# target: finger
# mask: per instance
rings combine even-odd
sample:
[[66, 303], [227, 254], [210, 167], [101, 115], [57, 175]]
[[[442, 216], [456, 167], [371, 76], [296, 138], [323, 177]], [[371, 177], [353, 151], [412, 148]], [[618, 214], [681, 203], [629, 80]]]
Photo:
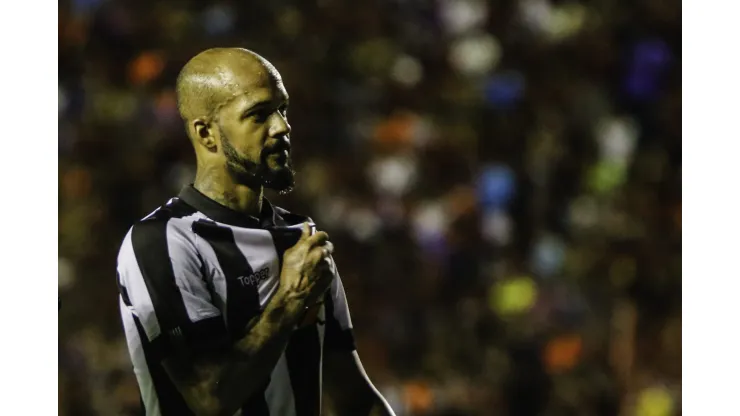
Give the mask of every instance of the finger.
[[325, 253], [324, 257], [328, 259], [333, 254], [334, 250], [334, 246], [332, 242], [328, 241], [327, 240], [323, 246], [325, 249]]
[[312, 231], [311, 227], [308, 222], [304, 222], [301, 227], [301, 236], [299, 240], [304, 240], [310, 237], [312, 233]]
[[330, 254], [325, 260], [329, 268], [329, 270], [333, 272], [336, 271], [336, 265], [332, 256]]
[[322, 292], [320, 293], [325, 293], [330, 287], [333, 280], [336, 276], [329, 270], [324, 270], [320, 274], [318, 279], [316, 283], [317, 288]]
[[313, 266], [317, 266], [323, 261], [329, 258], [335, 248], [331, 242], [326, 242], [325, 244], [312, 248], [309, 252], [306, 258], [309, 264]]
[[324, 271], [333, 272], [334, 268], [333, 267], [333, 261], [330, 253], [327, 255], [323, 256], [318, 262], [316, 267], [321, 270]]
[[334, 271], [333, 261], [330, 252], [320, 259], [317, 265], [317, 270], [322, 274], [327, 274], [333, 275]]
[[307, 264], [308, 262], [309, 267], [314, 268], [326, 257], [327, 250], [322, 246], [315, 247], [310, 250], [306, 258]]
[[330, 289], [332, 282], [334, 278], [334, 274], [326, 270], [322, 270], [317, 276], [316, 280], [311, 283], [311, 297], [318, 300]]
[[325, 232], [321, 231], [314, 234], [306, 239], [306, 243], [310, 248], [322, 245], [329, 240], [329, 235]]

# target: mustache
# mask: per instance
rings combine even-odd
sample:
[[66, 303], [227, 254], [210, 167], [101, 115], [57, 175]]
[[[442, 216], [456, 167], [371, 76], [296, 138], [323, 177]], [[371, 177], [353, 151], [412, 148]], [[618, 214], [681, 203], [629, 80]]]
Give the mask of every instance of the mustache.
[[287, 137], [279, 140], [268, 146], [267, 143], [263, 149], [263, 153], [267, 154], [280, 153], [286, 151], [291, 152], [291, 146], [290, 141]]

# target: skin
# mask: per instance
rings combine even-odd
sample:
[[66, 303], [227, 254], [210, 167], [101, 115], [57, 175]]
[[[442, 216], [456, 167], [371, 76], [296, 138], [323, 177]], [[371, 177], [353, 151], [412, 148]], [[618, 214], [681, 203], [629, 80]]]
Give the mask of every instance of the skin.
[[[284, 193], [290, 192], [294, 183], [294, 174], [290, 157], [290, 126], [287, 120], [288, 95], [279, 73], [267, 60], [249, 50], [220, 48], [204, 51], [186, 64], [177, 79], [178, 108], [195, 151], [197, 163], [195, 188], [213, 200], [234, 210], [257, 217], [261, 210], [264, 187]], [[325, 232], [312, 233], [305, 223], [300, 241], [285, 253], [281, 272], [279, 289], [262, 313], [249, 324], [249, 331], [227, 351], [214, 355], [183, 359], [176, 357], [165, 359], [162, 364], [192, 410], [198, 415], [233, 415], [267, 379], [308, 305], [316, 304], [329, 287], [334, 277], [331, 256], [333, 246]], [[326, 354], [324, 361], [324, 371], [329, 398], [340, 415], [394, 415], [391, 409], [369, 380], [356, 352]]]
[[186, 64], [177, 80], [178, 108], [196, 153], [197, 169], [194, 187], [210, 198], [230, 208], [255, 216], [260, 212], [264, 187], [288, 193], [294, 184], [290, 156], [290, 126], [287, 120], [288, 95], [279, 73], [267, 60], [244, 49], [212, 49], [201, 53]]

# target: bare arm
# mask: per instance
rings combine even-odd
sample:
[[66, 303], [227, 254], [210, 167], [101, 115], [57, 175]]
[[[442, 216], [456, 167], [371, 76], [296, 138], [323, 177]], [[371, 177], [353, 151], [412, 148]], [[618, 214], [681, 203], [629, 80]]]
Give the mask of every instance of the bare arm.
[[297, 244], [285, 253], [280, 285], [278, 291], [260, 316], [256, 318], [247, 334], [225, 351], [189, 358], [168, 358], [163, 361], [164, 367], [193, 412], [199, 415], [233, 415], [257, 390], [269, 376], [287, 343], [294, 327], [303, 314], [305, 305], [315, 301], [330, 284], [333, 274], [327, 273], [326, 260], [333, 248], [324, 232], [309, 237], [308, 227], [304, 225], [303, 235]]
[[363, 367], [356, 351], [333, 351], [325, 356], [325, 378], [327, 390], [330, 400], [338, 416], [356, 415], [361, 416], [395, 416], [390, 406], [371, 382]]

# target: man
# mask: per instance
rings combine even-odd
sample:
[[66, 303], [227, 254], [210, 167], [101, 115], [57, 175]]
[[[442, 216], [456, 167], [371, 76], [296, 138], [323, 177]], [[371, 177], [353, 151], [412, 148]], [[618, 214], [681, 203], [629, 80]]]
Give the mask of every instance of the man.
[[287, 121], [288, 96], [278, 71], [261, 56], [243, 49], [212, 49], [201, 53], [185, 65], [177, 80], [178, 107], [196, 154], [197, 174], [193, 185], [132, 227], [122, 243], [117, 266], [121, 313], [131, 358], [148, 415], [320, 415], [323, 373], [330, 401], [339, 415], [393, 415], [391, 409], [366, 376], [354, 346], [351, 322], [343, 287], [330, 254], [334, 249], [325, 232], [313, 232], [312, 220], [273, 206], [263, 195], [264, 187], [288, 193], [293, 185], [289, 134], [291, 129]]

